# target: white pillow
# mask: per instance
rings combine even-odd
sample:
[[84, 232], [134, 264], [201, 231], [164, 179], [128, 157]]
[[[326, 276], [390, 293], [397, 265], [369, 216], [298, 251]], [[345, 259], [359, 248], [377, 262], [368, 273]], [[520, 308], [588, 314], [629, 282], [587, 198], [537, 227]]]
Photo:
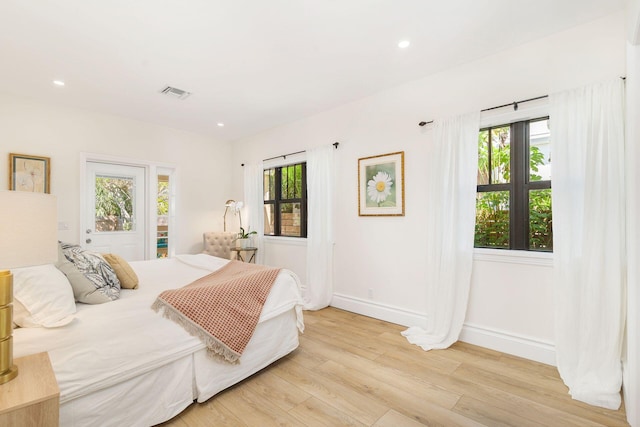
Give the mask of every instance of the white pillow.
[[12, 269], [13, 276], [14, 302], [14, 322], [21, 327], [57, 327], [66, 325], [73, 320], [76, 309], [73, 291], [69, 282], [64, 274], [52, 264], [39, 266]]

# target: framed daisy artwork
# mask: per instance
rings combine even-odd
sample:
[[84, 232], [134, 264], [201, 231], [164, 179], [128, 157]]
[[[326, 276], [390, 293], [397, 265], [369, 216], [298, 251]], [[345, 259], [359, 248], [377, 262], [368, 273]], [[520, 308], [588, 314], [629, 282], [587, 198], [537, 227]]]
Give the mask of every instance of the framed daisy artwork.
[[359, 216], [404, 216], [404, 151], [362, 158], [358, 159], [358, 190]]
[[9, 153], [9, 190], [45, 193], [50, 193], [50, 158], [46, 157]]

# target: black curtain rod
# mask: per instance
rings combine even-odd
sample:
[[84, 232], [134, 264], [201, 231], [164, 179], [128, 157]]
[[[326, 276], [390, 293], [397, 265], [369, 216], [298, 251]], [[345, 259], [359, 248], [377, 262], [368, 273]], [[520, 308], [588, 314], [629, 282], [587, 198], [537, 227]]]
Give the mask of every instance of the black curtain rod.
[[[480, 111], [483, 112], [489, 111], [510, 106], [513, 106], [515, 112], [518, 108], [519, 104], [526, 102], [528, 102], [546, 98], [548, 98], [548, 95], [542, 95], [544, 96], [540, 96], [523, 100], [517, 101], [489, 108], [483, 109]], [[419, 126], [424, 126], [427, 124], [433, 123], [433, 120], [427, 122], [423, 121], [419, 122]]]
[[[285, 160], [287, 156], [304, 153], [307, 151], [305, 150], [301, 150], [303, 151], [299, 151], [282, 155], [271, 157], [272, 158], [263, 159], [263, 161], [266, 161], [276, 159], [281, 157]], [[331, 145], [333, 145], [335, 149], [337, 149], [339, 145], [339, 142], [335, 142]]]
[[287, 156], [304, 153], [307, 151], [303, 150], [302, 151], [294, 152], [286, 154], [273, 157], [265, 159], [263, 159], [263, 163], [265, 161], [276, 159], [281, 157], [285, 160]]
[[[286, 154], [273, 157], [265, 159], [263, 159], [263, 163], [265, 161], [276, 159], [281, 157], [285, 160], [287, 156], [304, 153], [307, 151], [305, 150], [301, 150], [303, 151], [299, 151]], [[335, 142], [331, 145], [333, 145], [335, 149], [337, 149], [339, 145], [339, 142]], [[242, 163], [241, 166], [243, 166], [246, 164]]]
[[544, 96], [540, 96], [523, 100], [519, 101], [515, 101], [510, 103], [488, 108], [481, 110], [481, 112], [489, 111], [509, 106], [513, 106], [515, 112], [516, 111], [517, 111], [519, 104], [521, 103], [533, 101], [541, 99], [548, 98], [548, 95], [542, 95]]
[[[481, 110], [481, 112], [484, 112], [493, 110], [510, 106], [514, 106], [514, 111], [517, 111], [519, 103], [521, 103], [533, 101], [541, 99], [548, 98], [548, 95], [540, 96], [519, 101], [517, 101], [485, 109]], [[418, 125], [422, 127], [428, 124], [433, 123], [433, 120], [429, 121], [421, 121]], [[626, 81], [626, 76], [619, 76], [624, 81]]]

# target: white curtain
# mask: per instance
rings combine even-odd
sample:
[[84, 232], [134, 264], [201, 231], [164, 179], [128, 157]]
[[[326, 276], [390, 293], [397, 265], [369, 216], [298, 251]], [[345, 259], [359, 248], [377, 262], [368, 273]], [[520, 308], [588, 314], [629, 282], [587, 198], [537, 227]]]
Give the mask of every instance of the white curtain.
[[253, 245], [258, 248], [256, 255], [256, 264], [263, 264], [264, 256], [264, 205], [263, 182], [263, 162], [259, 162], [255, 164], [245, 164], [244, 169], [244, 191], [246, 219], [245, 230], [257, 231], [257, 235], [253, 235]]
[[333, 289], [333, 261], [334, 175], [334, 148], [332, 144], [308, 150], [306, 166], [308, 199], [307, 200], [307, 261], [306, 288], [304, 310], [317, 310], [328, 306], [331, 300]]
[[425, 350], [447, 348], [458, 339], [466, 313], [471, 276], [474, 241], [476, 187], [477, 183], [477, 146], [479, 127], [479, 112], [435, 122], [432, 155], [424, 161], [429, 172], [427, 187], [428, 206], [425, 219], [427, 235], [426, 245], [427, 287], [427, 328], [412, 327], [401, 333], [413, 344], [419, 345]]
[[550, 96], [550, 124], [553, 165], [554, 285], [556, 292], [556, 350], [558, 369], [573, 398], [594, 405], [616, 410], [620, 405], [621, 371], [621, 349], [625, 315], [625, 230], [624, 83], [619, 79]]

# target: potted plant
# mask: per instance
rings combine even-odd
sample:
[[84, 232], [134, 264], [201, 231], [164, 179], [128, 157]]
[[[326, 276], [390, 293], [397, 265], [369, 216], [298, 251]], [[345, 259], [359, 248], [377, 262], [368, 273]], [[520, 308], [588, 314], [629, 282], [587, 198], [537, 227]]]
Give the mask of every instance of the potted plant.
[[236, 247], [241, 248], [246, 248], [251, 246], [250, 243], [250, 237], [251, 235], [255, 235], [258, 233], [255, 231], [251, 231], [245, 232], [244, 228], [240, 227], [240, 231], [237, 235], [235, 240], [236, 242]]

